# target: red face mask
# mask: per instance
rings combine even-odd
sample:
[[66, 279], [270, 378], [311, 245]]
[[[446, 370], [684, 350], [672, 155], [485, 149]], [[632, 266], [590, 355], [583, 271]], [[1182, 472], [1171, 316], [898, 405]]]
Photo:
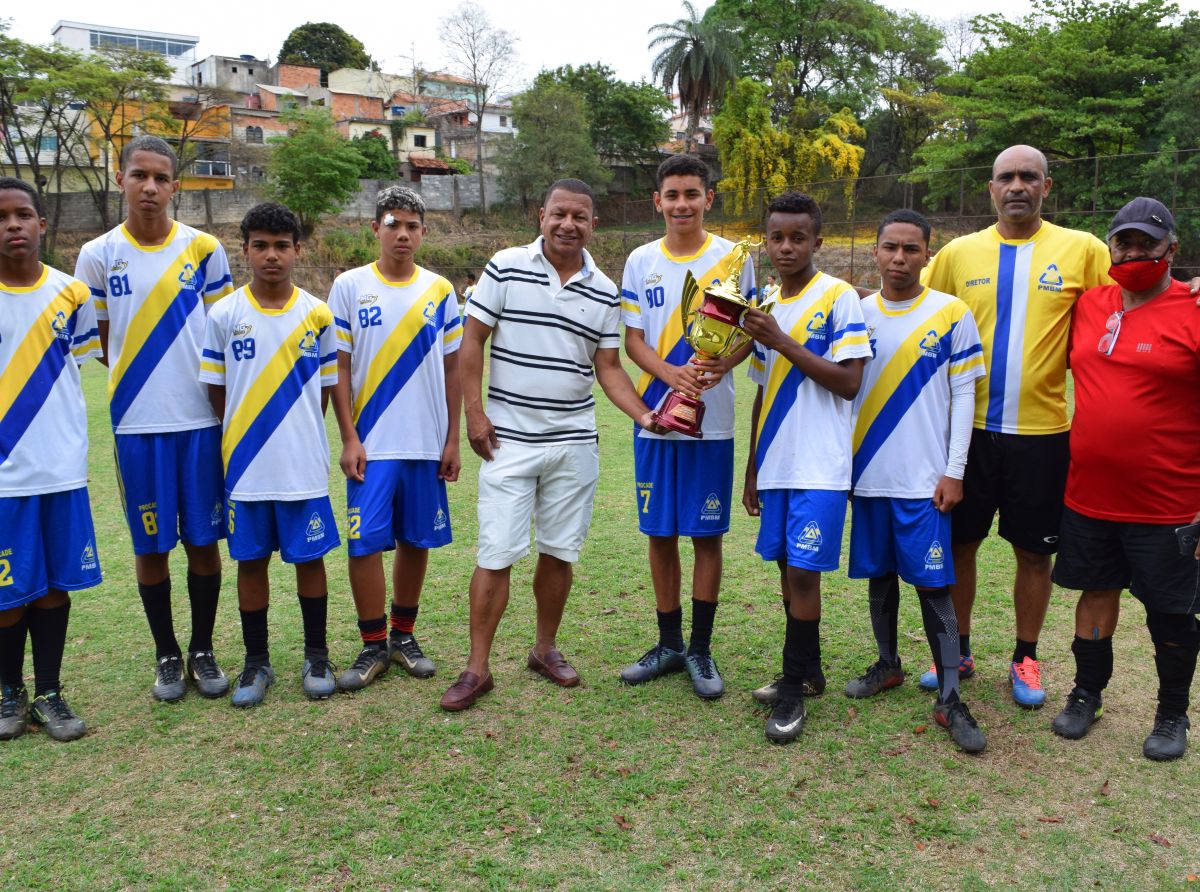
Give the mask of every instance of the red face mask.
[[1169, 268], [1167, 257], [1170, 249], [1157, 259], [1134, 259], [1111, 265], [1109, 271], [1110, 277], [1126, 290], [1134, 293], [1147, 291], [1159, 283]]

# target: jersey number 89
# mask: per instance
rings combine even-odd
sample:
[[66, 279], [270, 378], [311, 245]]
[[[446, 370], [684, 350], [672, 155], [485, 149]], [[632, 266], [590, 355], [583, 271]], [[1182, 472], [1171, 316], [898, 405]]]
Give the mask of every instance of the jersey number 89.
[[231, 348], [235, 361], [239, 361], [243, 359], [249, 360], [254, 358], [255, 354], [255, 343], [254, 338], [245, 338], [240, 340], [236, 340], [231, 343]]

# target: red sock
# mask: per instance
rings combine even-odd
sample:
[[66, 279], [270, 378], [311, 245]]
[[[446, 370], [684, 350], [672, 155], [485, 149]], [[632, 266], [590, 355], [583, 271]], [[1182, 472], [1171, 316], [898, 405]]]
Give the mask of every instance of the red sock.
[[408, 607], [402, 606], [392, 602], [390, 623], [392, 633], [396, 635], [412, 635], [414, 630], [419, 608], [418, 606]]

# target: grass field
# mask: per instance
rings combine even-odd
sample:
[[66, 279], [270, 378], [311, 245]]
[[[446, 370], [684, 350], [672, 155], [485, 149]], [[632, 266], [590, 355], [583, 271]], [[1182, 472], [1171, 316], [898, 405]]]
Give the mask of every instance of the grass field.
[[[436, 701], [466, 661], [468, 580], [474, 563], [476, 459], [464, 443], [464, 473], [450, 493], [455, 543], [433, 555], [418, 630], [440, 673], [422, 682], [394, 671], [364, 692], [311, 704], [300, 694], [301, 630], [290, 568], [275, 564], [271, 621], [273, 663], [280, 676], [263, 706], [245, 713], [194, 695], [173, 706], [151, 701], [153, 650], [137, 593], [114, 477], [101, 367], [90, 363], [83, 375], [91, 414], [91, 493], [105, 583], [75, 596], [63, 677], [70, 702], [90, 724], [87, 738], [64, 746], [37, 732], [0, 746], [0, 887], [7, 889], [779, 889], [1200, 888], [1200, 754], [1164, 766], [1146, 761], [1139, 752], [1153, 715], [1156, 683], [1141, 608], [1130, 600], [1116, 642], [1117, 668], [1104, 718], [1085, 741], [1068, 744], [1048, 730], [1070, 684], [1071, 595], [1056, 590], [1041, 648], [1050, 704], [1040, 712], [1021, 712], [1010, 702], [1005, 671], [1011, 643], [1010, 552], [993, 539], [981, 551], [981, 592], [972, 639], [980, 671], [963, 692], [990, 739], [981, 757], [961, 755], [929, 718], [930, 697], [917, 690], [914, 677], [929, 664], [914, 592], [904, 590], [900, 646], [911, 681], [879, 700], [851, 702], [838, 692], [874, 658], [864, 585], [827, 575], [822, 641], [830, 692], [811, 703], [804, 737], [784, 749], [763, 738], [764, 715], [747, 693], [777, 673], [783, 626], [775, 572], [752, 553], [756, 523], [737, 508], [726, 544], [725, 582], [713, 646], [729, 690], [718, 702], [700, 702], [682, 675], [633, 689], [618, 684], [617, 672], [653, 642], [654, 626], [645, 548], [634, 519], [629, 423], [600, 399], [601, 481], [591, 535], [578, 569], [559, 644], [584, 677], [583, 687], [563, 692], [523, 667], [534, 627], [528, 558], [514, 572], [514, 596], [493, 653], [497, 689], [466, 714], [443, 714]], [[359, 648], [342, 549], [330, 556], [330, 641], [335, 661], [349, 663]], [[217, 631], [217, 655], [233, 675], [242, 657], [232, 564], [228, 563]], [[181, 555], [175, 554], [175, 612], [182, 642], [188, 627]], [[741, 379], [738, 404], [744, 426], [752, 393]], [[335, 480], [330, 488], [339, 514], [345, 488]]]

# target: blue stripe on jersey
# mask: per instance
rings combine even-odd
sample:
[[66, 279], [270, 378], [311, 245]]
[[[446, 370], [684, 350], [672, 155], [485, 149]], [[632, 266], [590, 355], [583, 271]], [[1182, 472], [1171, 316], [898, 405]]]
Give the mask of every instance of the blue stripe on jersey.
[[204, 348], [202, 351], [202, 357], [206, 359], [210, 359], [222, 362], [224, 362], [224, 353]]
[[[763, 421], [761, 431], [757, 441], [755, 457], [756, 467], [762, 466], [766, 453], [795, 402], [801, 384], [807, 377], [794, 365], [780, 383], [767, 416]], [[812, 339], [807, 339], [803, 346], [822, 356], [826, 347], [821, 346], [820, 352], [809, 346]], [[788, 360], [781, 357], [777, 361], [783, 362]]]
[[336, 361], [338, 352], [336, 349], [335, 351], [325, 356], [321, 357], [320, 361], [322, 366]]
[[[642, 399], [649, 408], [654, 409], [666, 395], [669, 389], [665, 383], [655, 377], [647, 387], [646, 392], [642, 395]], [[674, 365], [684, 365], [693, 357], [693, 351], [685, 338], [681, 338], [664, 359], [668, 363]]]
[[963, 350], [950, 356], [950, 362], [958, 362], [973, 355], [982, 353], [983, 351], [981, 343], [976, 343]]
[[[0, 463], [5, 462], [48, 398], [65, 365], [66, 358], [70, 350], [68, 341], [54, 338], [22, 389], [0, 422]], [[70, 324], [74, 325], [74, 315]]]
[[335, 316], [335, 324], [339, 327], [348, 331], [352, 330], [349, 322]]
[[[857, 482], [862, 473], [915, 402], [926, 385], [937, 373], [940, 367], [950, 360], [949, 354], [953, 332], [958, 323], [954, 322], [950, 329], [940, 340], [936, 357], [931, 357], [926, 353], [918, 359], [900, 381], [879, 411], [854, 455], [853, 463], [852, 488]], [[965, 350], [962, 355], [968, 355], [973, 351]]]
[[1017, 247], [1001, 243], [997, 285], [997, 311], [988, 381], [989, 399], [984, 429], [1001, 432], [1003, 426], [1004, 400], [1008, 355], [1010, 344], [1013, 294]]
[[98, 328], [93, 328], [85, 333], [74, 337], [72, 341], [73, 346], [77, 346], [99, 336], [99, 332]]
[[632, 302], [637, 303], [639, 299], [637, 294], [633, 292], [628, 290], [622, 289], [621, 294], [626, 298]]
[[303, 393], [306, 383], [319, 369], [319, 362], [316, 356], [301, 355], [273, 394], [250, 424], [230, 455], [225, 477], [225, 488], [227, 493], [231, 493], [254, 459]]
[[107, 293], [105, 289], [93, 287], [89, 287], [90, 292], [93, 297], [104, 299], [107, 297]]
[[436, 327], [425, 325], [413, 338], [409, 345], [388, 371], [363, 407], [356, 424], [356, 428], [361, 441], [365, 441], [386, 410], [424, 361], [436, 343], [440, 333]]
[[233, 279], [231, 273], [227, 273], [218, 280], [207, 284], [203, 289], [204, 293], [207, 294], [219, 290], [224, 286], [233, 284]]
[[128, 366], [113, 392], [110, 403], [110, 413], [114, 429], [118, 426], [153, 372], [185, 326], [188, 318], [200, 301], [200, 296], [205, 290], [206, 267], [212, 255], [208, 254], [202, 259], [195, 274], [194, 288], [181, 288], [137, 354]]

